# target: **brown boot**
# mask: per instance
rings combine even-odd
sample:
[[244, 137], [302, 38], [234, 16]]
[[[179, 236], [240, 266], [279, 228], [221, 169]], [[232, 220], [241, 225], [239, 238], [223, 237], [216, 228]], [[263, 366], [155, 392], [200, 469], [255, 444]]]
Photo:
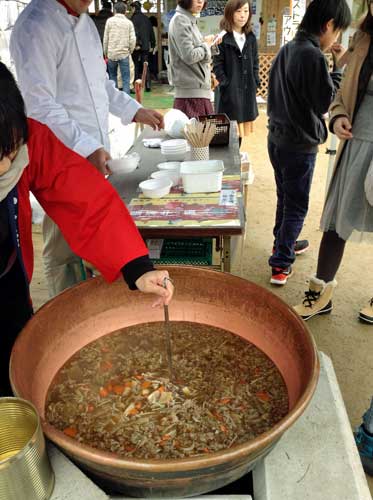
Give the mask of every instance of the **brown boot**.
[[371, 324], [373, 324], [373, 297], [366, 306], [360, 310], [359, 315], [359, 319], [364, 322]]
[[[316, 315], [327, 314], [331, 312], [332, 308], [332, 297], [334, 289], [337, 284], [336, 280], [327, 283], [315, 277], [311, 277], [309, 285], [309, 290], [305, 292], [305, 296], [301, 304], [294, 306], [294, 309], [300, 317], [306, 321]], [[372, 309], [372, 316], [373, 314], [373, 307]]]

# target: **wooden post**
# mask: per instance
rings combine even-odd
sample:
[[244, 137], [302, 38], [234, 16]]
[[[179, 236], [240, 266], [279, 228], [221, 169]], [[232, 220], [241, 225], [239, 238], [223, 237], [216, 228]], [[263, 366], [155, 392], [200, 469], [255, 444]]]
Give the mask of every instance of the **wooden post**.
[[163, 70], [162, 69], [163, 65], [162, 60], [162, 29], [161, 25], [162, 23], [161, 2], [164, 0], [157, 0], [157, 41], [158, 51], [157, 55], [158, 57], [157, 61], [158, 69], [158, 73]]
[[[276, 53], [279, 49], [281, 44], [282, 34], [283, 13], [285, 8], [291, 8], [292, 0], [262, 0], [262, 11], [264, 23], [261, 30], [260, 49], [261, 52], [270, 53]], [[272, 17], [274, 15], [276, 22], [276, 46], [267, 46], [267, 40], [268, 22]]]

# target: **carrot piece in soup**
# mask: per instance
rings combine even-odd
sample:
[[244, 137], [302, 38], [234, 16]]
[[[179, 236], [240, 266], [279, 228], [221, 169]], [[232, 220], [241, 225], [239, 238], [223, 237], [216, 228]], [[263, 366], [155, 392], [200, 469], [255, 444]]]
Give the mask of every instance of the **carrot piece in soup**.
[[265, 391], [260, 391], [256, 393], [256, 397], [260, 400], [264, 402], [268, 402], [270, 399], [270, 395]]
[[75, 438], [78, 432], [76, 428], [71, 426], [72, 427], [68, 427], [63, 430], [64, 434], [70, 437]]

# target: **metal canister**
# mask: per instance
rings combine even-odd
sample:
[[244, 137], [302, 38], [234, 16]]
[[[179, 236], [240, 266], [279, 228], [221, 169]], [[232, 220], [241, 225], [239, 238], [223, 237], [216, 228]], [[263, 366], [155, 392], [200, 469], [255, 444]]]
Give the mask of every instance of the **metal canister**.
[[7, 397], [0, 399], [0, 500], [46, 500], [50, 498], [54, 485], [54, 476], [46, 450], [44, 436], [42, 431], [39, 417], [35, 408], [30, 402], [19, 398]]

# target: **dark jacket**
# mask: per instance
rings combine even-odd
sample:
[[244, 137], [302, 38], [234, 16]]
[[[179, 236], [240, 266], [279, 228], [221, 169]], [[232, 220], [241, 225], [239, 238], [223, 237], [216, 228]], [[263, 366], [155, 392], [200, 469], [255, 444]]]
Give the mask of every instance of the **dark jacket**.
[[214, 63], [213, 70], [219, 82], [219, 97], [217, 111], [226, 113], [231, 120], [236, 120], [240, 123], [255, 120], [258, 115], [258, 110], [256, 100], [256, 90], [260, 84], [259, 75], [259, 63], [257, 43], [255, 35], [251, 32], [246, 37], [246, 41], [241, 53], [232, 33], [228, 33], [223, 37], [223, 41], [219, 46], [219, 54], [214, 57]]
[[99, 34], [101, 41], [102, 44], [103, 42], [104, 32], [107, 19], [113, 16], [113, 13], [108, 9], [103, 9], [98, 12], [97, 16], [92, 16], [92, 19], [95, 24]]
[[136, 34], [136, 46], [141, 48], [139, 49], [143, 51], [148, 51], [152, 48], [154, 48], [156, 44], [154, 32], [151, 22], [147, 17], [147, 16], [140, 12], [133, 14], [131, 19], [134, 25]]
[[273, 63], [270, 73], [268, 93], [269, 141], [288, 151], [298, 151], [308, 153], [318, 152], [318, 145], [326, 141], [328, 133], [323, 116], [327, 111], [339, 87], [341, 80], [341, 70], [336, 70], [329, 74], [327, 63], [324, 55], [320, 48], [318, 37], [299, 31], [293, 40], [281, 48]]

